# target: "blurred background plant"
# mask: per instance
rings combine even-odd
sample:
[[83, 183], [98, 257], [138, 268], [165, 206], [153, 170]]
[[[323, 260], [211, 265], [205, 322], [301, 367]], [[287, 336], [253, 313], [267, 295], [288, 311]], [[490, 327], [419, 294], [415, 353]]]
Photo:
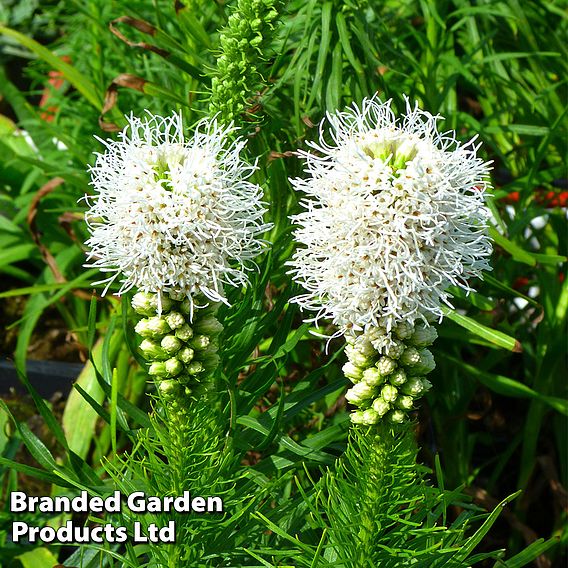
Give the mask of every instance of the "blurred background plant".
[[[195, 417], [211, 424], [197, 432], [223, 431], [230, 453], [221, 466], [212, 461], [206, 470], [223, 471], [236, 513], [227, 522], [200, 520], [187, 528], [188, 546], [204, 565], [283, 565], [339, 565], [333, 550], [342, 545], [336, 529], [342, 517], [320, 518], [313, 500], [328, 493], [337, 512], [339, 487], [347, 497], [350, 473], [332, 466], [346, 447], [348, 419], [344, 407], [341, 351], [313, 337], [288, 299], [293, 293], [284, 264], [293, 250], [287, 216], [298, 208], [287, 178], [302, 174], [300, 164], [290, 153], [318, 135], [315, 126], [326, 113], [378, 92], [401, 109], [404, 92], [432, 113], [439, 112], [463, 140], [479, 134], [485, 157], [493, 161], [494, 269], [468, 298], [456, 290], [455, 306], [440, 327], [432, 389], [417, 416], [418, 459], [433, 469], [438, 488], [464, 488], [441, 499], [432, 494], [422, 509], [448, 525], [481, 511], [465, 504], [466, 492], [477, 506], [488, 511], [520, 488], [524, 492], [506, 507], [491, 531], [469, 532], [477, 552], [506, 548], [509, 564], [500, 559], [495, 566], [559, 566], [566, 560], [568, 495], [568, 408], [566, 388], [566, 315], [568, 307], [566, 210], [568, 191], [566, 156], [567, 5], [564, 0], [520, 3], [516, 0], [330, 1], [313, 0], [204, 2], [73, 0], [69, 2], [3, 2], [0, 8], [0, 257], [0, 317], [6, 330], [0, 342], [0, 355], [13, 362], [26, 385], [26, 360], [48, 359], [86, 364], [71, 394], [45, 402], [34, 392], [32, 406], [25, 397], [4, 391], [0, 417], [0, 469], [4, 497], [16, 487], [40, 495], [85, 486], [101, 491], [101, 478], [121, 480], [119, 464], [102, 469], [100, 460], [133, 448], [135, 430], [150, 433], [147, 376], [136, 360], [126, 303], [91, 290], [95, 272], [83, 269], [85, 232], [79, 198], [89, 191], [87, 166], [103, 148], [93, 135], [105, 138], [124, 126], [124, 114], [181, 110], [189, 127], [212, 108], [234, 118], [249, 139], [249, 157], [260, 156], [256, 181], [264, 187], [274, 228], [268, 238], [274, 243], [246, 290], [231, 292], [232, 308], [222, 308], [226, 331], [220, 382], [225, 393], [222, 406], [206, 420], [198, 406]], [[7, 507], [0, 518], [1, 565], [52, 566], [58, 558], [70, 566], [108, 563], [117, 550], [101, 557], [96, 550], [22, 547], [9, 542], [10, 520]], [[124, 565], [143, 565], [145, 550], [129, 550]], [[438, 542], [442, 549], [466, 545], [448, 535]], [[205, 475], [194, 485], [205, 493], [212, 480]], [[333, 468], [317, 485], [321, 466]], [[357, 447], [343, 459], [356, 463]], [[389, 493], [376, 497], [378, 511]], [[454, 566], [465, 565], [465, 558], [454, 557]]]

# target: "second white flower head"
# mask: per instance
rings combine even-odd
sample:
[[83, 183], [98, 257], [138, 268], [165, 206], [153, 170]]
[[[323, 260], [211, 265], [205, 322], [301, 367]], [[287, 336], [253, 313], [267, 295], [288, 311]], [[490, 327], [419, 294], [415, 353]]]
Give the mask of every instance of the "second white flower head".
[[130, 117], [127, 129], [119, 135], [119, 141], [102, 141], [107, 147], [105, 154], [99, 154], [91, 173], [95, 196], [85, 198], [90, 206], [85, 218], [92, 234], [88, 241], [90, 265], [112, 274], [105, 282], [109, 285], [118, 277], [121, 282], [120, 293], [135, 287], [146, 292], [169, 292], [192, 299], [200, 295], [212, 301], [225, 301], [223, 284], [238, 286], [247, 282], [248, 263], [262, 250], [264, 243], [258, 238], [268, 227], [262, 220], [265, 211], [260, 187], [247, 180], [256, 167], [246, 164], [239, 156], [244, 145], [243, 141], [230, 142], [228, 135], [233, 128], [220, 128], [215, 121], [203, 121], [198, 124], [192, 137], [185, 138], [180, 114], [164, 118], [150, 114], [145, 119]]
[[[406, 114], [398, 121], [389, 105], [373, 98], [346, 111], [328, 115], [329, 132], [320, 126], [320, 142], [311, 144], [318, 154], [305, 153], [307, 178], [292, 180], [294, 187], [308, 195], [301, 202], [305, 210], [291, 219], [298, 225], [294, 235], [300, 245], [290, 263], [294, 277], [308, 292], [295, 298], [298, 304], [317, 313], [316, 318], [330, 318], [341, 330], [383, 328], [387, 333], [400, 322], [431, 321], [442, 317], [441, 303], [449, 301], [448, 286], [455, 285], [470, 290], [467, 280], [488, 268], [487, 259], [491, 252], [487, 229], [488, 210], [483, 203], [489, 166], [477, 157], [474, 139], [463, 145], [456, 141], [454, 133], [440, 133], [437, 128], [439, 118], [407, 104]], [[334, 144], [325, 142], [329, 134]]]

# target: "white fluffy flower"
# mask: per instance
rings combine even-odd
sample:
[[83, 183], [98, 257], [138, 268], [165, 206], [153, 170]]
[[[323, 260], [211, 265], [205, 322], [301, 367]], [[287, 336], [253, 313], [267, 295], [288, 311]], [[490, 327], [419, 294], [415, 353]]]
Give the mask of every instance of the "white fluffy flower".
[[458, 143], [453, 132], [439, 133], [437, 123], [440, 118], [407, 103], [406, 114], [397, 121], [388, 101], [384, 104], [374, 97], [346, 111], [328, 115], [329, 131], [322, 122], [319, 143], [310, 143], [317, 153], [301, 152], [306, 161], [306, 179], [292, 180], [294, 187], [308, 196], [300, 202], [305, 211], [291, 218], [296, 223], [295, 238], [300, 245], [290, 262], [293, 276], [308, 292], [294, 299], [303, 308], [316, 311], [316, 318], [331, 318], [340, 330], [380, 328], [388, 332], [399, 322], [431, 321], [442, 318], [441, 303], [448, 303], [448, 285], [456, 285], [470, 291], [467, 280], [488, 268], [487, 257], [492, 253], [487, 231], [488, 209], [483, 205], [489, 165], [476, 156], [478, 148], [472, 140], [465, 144]]
[[240, 154], [246, 142], [228, 140], [233, 128], [220, 128], [215, 121], [203, 120], [198, 124], [192, 137], [185, 137], [180, 113], [164, 118], [149, 114], [144, 120], [131, 116], [126, 130], [119, 135], [119, 141], [102, 141], [107, 147], [105, 154], [97, 154], [96, 164], [90, 169], [95, 196], [85, 197], [90, 208], [85, 217], [92, 236], [86, 243], [90, 249], [88, 257], [89, 265], [110, 273], [105, 291], [115, 279], [120, 278], [120, 294], [134, 287], [147, 292], [171, 292], [192, 299], [201, 294], [212, 301], [225, 301], [223, 284], [238, 286], [247, 282], [248, 263], [262, 250], [264, 243], [258, 237], [269, 227], [261, 221], [265, 211], [261, 188], [247, 180], [256, 168], [242, 161]]

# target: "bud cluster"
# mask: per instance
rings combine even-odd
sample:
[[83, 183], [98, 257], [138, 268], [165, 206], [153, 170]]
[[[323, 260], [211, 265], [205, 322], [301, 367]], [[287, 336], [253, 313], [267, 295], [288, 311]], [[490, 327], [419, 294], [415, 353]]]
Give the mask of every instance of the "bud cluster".
[[346, 392], [346, 399], [357, 408], [351, 415], [351, 421], [357, 424], [372, 425], [383, 419], [399, 424], [415, 406], [415, 401], [420, 398], [432, 385], [424, 376], [435, 368], [434, 356], [426, 347], [432, 344], [437, 337], [437, 333], [434, 327], [421, 324], [413, 326], [404, 321], [390, 333], [380, 328], [373, 328], [357, 335], [348, 335], [346, 351], [348, 361], [343, 368], [344, 373], [355, 385]]
[[227, 124], [237, 119], [251, 105], [250, 100], [255, 93], [261, 90], [265, 82], [263, 64], [264, 55], [270, 47], [273, 36], [273, 30], [282, 4], [281, 0], [237, 0], [224, 28], [220, 32], [221, 52], [217, 59], [217, 72], [212, 81], [210, 109], [212, 114], [220, 113], [220, 121]]
[[168, 397], [173, 397], [212, 372], [219, 364], [217, 339], [223, 328], [215, 316], [217, 306], [212, 306], [195, 310], [188, 299], [179, 299], [174, 295], [137, 292], [132, 299], [132, 306], [135, 312], [142, 317], [135, 326], [136, 333], [142, 338], [140, 349], [149, 365], [148, 372], [155, 380], [162, 394]]

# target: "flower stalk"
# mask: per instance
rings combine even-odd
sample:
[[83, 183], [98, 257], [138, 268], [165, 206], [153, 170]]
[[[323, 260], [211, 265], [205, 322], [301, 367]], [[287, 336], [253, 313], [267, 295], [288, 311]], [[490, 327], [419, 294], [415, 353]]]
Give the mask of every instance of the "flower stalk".
[[170, 440], [168, 458], [172, 473], [173, 489], [177, 492], [183, 492], [183, 467], [190, 417], [188, 409], [194, 398], [208, 395], [212, 388], [212, 376], [219, 363], [218, 349], [219, 345], [219, 336], [223, 328], [216, 316], [218, 304], [214, 304], [196, 311], [190, 321], [186, 300], [180, 301], [169, 295], [161, 295], [143, 292], [138, 292], [133, 296], [131, 304], [135, 312], [140, 318], [134, 329], [142, 339], [139, 348], [148, 365], [148, 373], [154, 381], [161, 404], [160, 410], [166, 416]]

